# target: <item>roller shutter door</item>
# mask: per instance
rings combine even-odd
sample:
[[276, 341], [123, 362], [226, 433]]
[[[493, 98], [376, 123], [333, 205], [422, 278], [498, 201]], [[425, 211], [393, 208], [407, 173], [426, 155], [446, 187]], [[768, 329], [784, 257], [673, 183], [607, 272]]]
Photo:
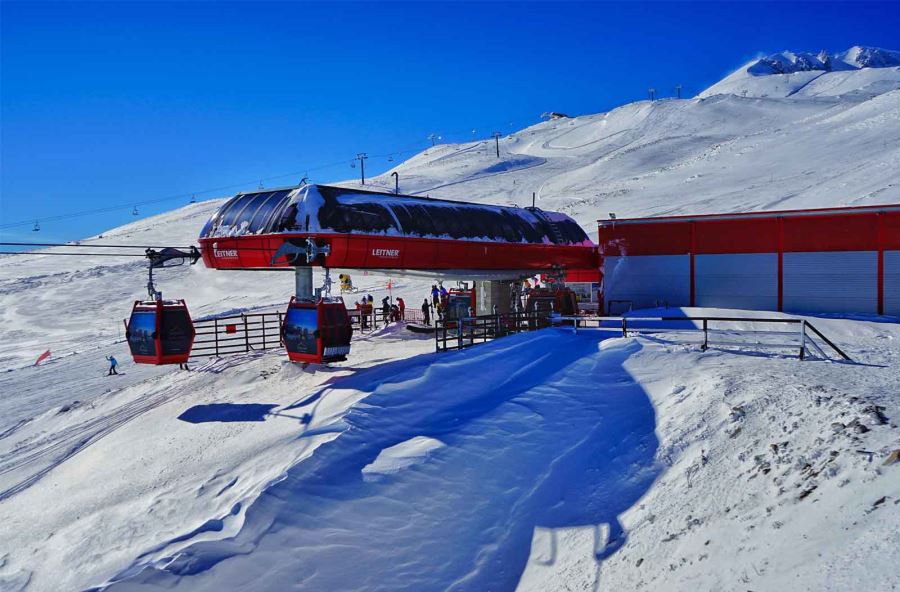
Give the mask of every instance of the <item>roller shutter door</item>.
[[783, 309], [789, 312], [801, 312], [806, 311], [848, 313], [877, 313], [877, 251], [848, 251], [844, 252], [826, 252], [784, 253], [783, 258]]
[[776, 253], [757, 253], [753, 254], [733, 254], [699, 255], [695, 256], [695, 298], [697, 306], [727, 308], [762, 310], [777, 310], [778, 300], [778, 257]]
[[635, 309], [666, 305], [671, 306], [688, 306], [690, 302], [690, 255], [653, 255], [645, 256], [606, 257], [604, 261], [604, 280], [605, 302], [608, 311], [610, 300], [631, 301]]
[[884, 251], [884, 315], [900, 316], [900, 251]]

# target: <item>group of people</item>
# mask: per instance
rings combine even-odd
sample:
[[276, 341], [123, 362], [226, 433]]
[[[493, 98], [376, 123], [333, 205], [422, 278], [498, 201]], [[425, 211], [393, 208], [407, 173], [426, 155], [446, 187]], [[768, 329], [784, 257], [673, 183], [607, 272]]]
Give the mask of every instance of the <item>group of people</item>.
[[[385, 296], [381, 302], [381, 313], [383, 323], [396, 322], [404, 320], [406, 306], [403, 298], [398, 297], [395, 304], [390, 302], [390, 296]], [[356, 308], [360, 313], [360, 317], [361, 329], [368, 329], [369, 321], [370, 316], [374, 319], [374, 299], [371, 294], [367, 294], [356, 304]]]
[[425, 298], [421, 307], [425, 324], [430, 325], [431, 323], [432, 309], [440, 320], [443, 316], [444, 312], [448, 306], [449, 296], [448, 292], [442, 284], [433, 284], [431, 288], [431, 303], [427, 297]]

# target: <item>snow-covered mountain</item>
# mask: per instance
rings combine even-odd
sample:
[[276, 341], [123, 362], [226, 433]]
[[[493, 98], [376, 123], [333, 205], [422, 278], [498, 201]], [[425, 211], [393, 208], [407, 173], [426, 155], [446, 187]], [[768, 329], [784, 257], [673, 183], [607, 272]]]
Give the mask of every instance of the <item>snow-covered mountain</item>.
[[[555, 331], [512, 337], [456, 354], [435, 356], [432, 341], [391, 329], [357, 339], [348, 364], [304, 370], [272, 352], [212, 360], [189, 373], [126, 364], [124, 377], [104, 378], [104, 354], [129, 360], [120, 329], [134, 299], [144, 297], [144, 264], [127, 258], [30, 256], [0, 258], [0, 590], [78, 590], [116, 580], [120, 589], [343, 589], [660, 589], [890, 590], [900, 585], [893, 554], [900, 542], [900, 466], [880, 464], [897, 444], [900, 325], [866, 320], [814, 319], [815, 323], [863, 365], [836, 364], [744, 349], [699, 351], [673, 334], [634, 338]], [[900, 79], [895, 52], [855, 49], [830, 57], [831, 70], [812, 69], [818, 56], [782, 60], [791, 73], [748, 72], [748, 65], [693, 99], [632, 102], [606, 113], [543, 122], [501, 138], [499, 159], [492, 140], [433, 146], [396, 167], [402, 192], [495, 203], [531, 204], [570, 214], [594, 235], [599, 217], [694, 213], [900, 202]], [[156, 278], [166, 296], [186, 298], [195, 318], [235, 310], [283, 308], [292, 290], [291, 274], [211, 271], [200, 266], [169, 269]], [[221, 201], [210, 201], [135, 222], [83, 243], [188, 244]], [[431, 282], [393, 278], [394, 295], [420, 302]], [[215, 410], [246, 405], [270, 409], [251, 421], [232, 421]], [[380, 300], [388, 278], [354, 273], [354, 282]], [[366, 183], [394, 188], [390, 171]], [[47, 348], [54, 354], [38, 367], [30, 365]], [[190, 409], [200, 423], [179, 419]]]
[[900, 87], [900, 52], [876, 48], [855, 46], [845, 51], [832, 54], [826, 52], [810, 53], [785, 51], [755, 59], [700, 94], [704, 96], [727, 93], [755, 97], [785, 97], [800, 94], [807, 96], [833, 96], [851, 93], [870, 96]]

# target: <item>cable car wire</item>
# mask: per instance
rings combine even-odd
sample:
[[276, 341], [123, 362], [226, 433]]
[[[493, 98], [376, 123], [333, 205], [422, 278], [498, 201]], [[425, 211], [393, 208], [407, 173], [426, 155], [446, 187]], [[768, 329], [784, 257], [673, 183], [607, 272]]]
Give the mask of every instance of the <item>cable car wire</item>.
[[[0, 230], [32, 225], [35, 231], [40, 229], [39, 222], [49, 222], [65, 220], [96, 214], [100, 214], [123, 210], [131, 208], [133, 215], [138, 215], [138, 206], [156, 204], [174, 200], [190, 198], [190, 203], [196, 203], [196, 195], [199, 195], [243, 187], [256, 183], [304, 174], [313, 171], [336, 167], [343, 165], [347, 162], [342, 160], [306, 168], [301, 171], [298, 171], [260, 178], [250, 181], [172, 195], [164, 197], [94, 209], [77, 211], [23, 221], [0, 224]], [[371, 156], [375, 158], [388, 158], [424, 150], [420, 145]], [[451, 132], [442, 134], [445, 138], [452, 135], [464, 135], [464, 132]], [[456, 143], [468, 143], [477, 142], [482, 140], [467, 140]]]
[[[62, 247], [85, 248], [114, 248], [157, 249], [166, 248], [162, 245], [144, 245], [90, 244], [54, 243], [9, 242], [0, 242], [0, 246], [22, 246], [45, 247]], [[178, 248], [188, 249], [191, 247], [175, 247]]]
[[0, 251], [0, 255], [21, 255], [44, 256], [97, 256], [120, 257], [135, 257], [146, 258], [146, 254], [128, 253], [58, 253], [54, 252], [6, 251]]

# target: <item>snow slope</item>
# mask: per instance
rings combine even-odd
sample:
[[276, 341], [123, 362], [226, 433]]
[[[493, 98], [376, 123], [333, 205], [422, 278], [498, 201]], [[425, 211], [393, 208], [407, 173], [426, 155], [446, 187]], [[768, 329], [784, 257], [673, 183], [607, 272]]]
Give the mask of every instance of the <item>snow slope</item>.
[[822, 52], [818, 54], [784, 52], [755, 59], [700, 94], [705, 97], [721, 94], [735, 94], [754, 97], [802, 97], [856, 95], [869, 97], [895, 89], [900, 88], [900, 52], [856, 46], [845, 51], [832, 55]]
[[[468, 200], [531, 205], [533, 193], [539, 207], [568, 213], [593, 235], [597, 219], [613, 211], [619, 217], [628, 217], [894, 203], [900, 201], [900, 66], [833, 71], [788, 97], [763, 92], [740, 96], [739, 89], [715, 85], [694, 99], [635, 102], [601, 114], [546, 121], [507, 136], [500, 141], [501, 159], [495, 158], [493, 141], [439, 145], [416, 156], [369, 182], [392, 189], [391, 171], [399, 174], [401, 191]], [[740, 70], [734, 75], [757, 84], [777, 84], [775, 75], [751, 77]]]
[[[608, 334], [554, 330], [511, 338], [456, 354], [435, 356], [431, 340], [391, 329], [357, 340], [349, 362], [329, 368], [299, 369], [275, 351], [208, 362], [189, 373], [125, 364], [125, 376], [105, 378], [104, 354], [128, 361], [121, 321], [144, 292], [146, 269], [135, 258], [31, 256], [0, 258], [0, 590], [80, 590], [110, 582], [113, 589], [235, 587], [281, 589], [286, 582], [307, 587], [441, 589], [707, 589], [888, 590], [900, 585], [891, 552], [898, 545], [898, 466], [880, 465], [897, 443], [899, 325], [868, 320], [813, 319], [863, 366], [811, 361], [747, 350], [701, 352], [674, 333], [624, 339]], [[597, 217], [714, 212], [897, 202], [900, 165], [900, 92], [893, 67], [846, 67], [786, 97], [725, 94], [628, 104], [607, 113], [544, 122], [501, 139], [501, 159], [494, 156], [492, 141], [433, 147], [397, 166], [402, 191], [502, 204], [536, 205], [570, 214], [593, 235]], [[186, 298], [194, 318], [230, 311], [281, 309], [293, 290], [290, 273], [217, 272], [197, 266], [162, 271], [156, 278], [166, 296]], [[190, 244], [220, 200], [196, 204], [115, 229], [90, 243]], [[431, 281], [394, 278], [394, 293], [414, 304]], [[388, 277], [354, 273], [354, 283], [381, 299]], [[39, 367], [30, 365], [47, 348], [54, 354]], [[371, 182], [392, 189], [387, 173]]]

